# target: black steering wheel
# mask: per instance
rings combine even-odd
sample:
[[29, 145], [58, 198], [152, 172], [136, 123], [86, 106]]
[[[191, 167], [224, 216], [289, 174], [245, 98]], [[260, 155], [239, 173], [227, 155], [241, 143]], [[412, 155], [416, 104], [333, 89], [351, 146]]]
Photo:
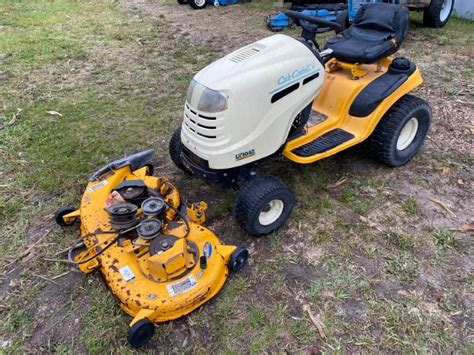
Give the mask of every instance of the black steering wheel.
[[318, 26], [328, 28], [328, 27], [338, 32], [342, 31], [344, 29], [340, 24], [330, 21], [323, 19], [323, 18], [307, 15], [296, 11], [286, 10], [284, 14], [292, 18], [302, 20]]

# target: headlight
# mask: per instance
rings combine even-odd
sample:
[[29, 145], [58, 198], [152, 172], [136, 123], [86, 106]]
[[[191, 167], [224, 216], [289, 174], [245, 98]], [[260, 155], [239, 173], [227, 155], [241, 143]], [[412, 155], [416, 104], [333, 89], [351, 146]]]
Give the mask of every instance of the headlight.
[[[201, 94], [197, 105], [197, 109], [205, 112], [214, 113], [222, 111], [227, 109], [227, 99], [221, 92], [210, 89], [199, 83], [194, 80], [192, 80], [188, 88], [187, 93], [186, 100], [191, 106], [194, 93], [197, 95]], [[199, 96], [194, 98], [196, 100]]]
[[188, 88], [187, 92], [186, 101], [189, 103], [191, 103], [192, 96], [194, 88], [196, 84], [196, 81], [194, 80], [192, 80]]
[[206, 112], [213, 113], [220, 112], [227, 109], [227, 100], [225, 96], [219, 92], [208, 88], [205, 88], [201, 95], [198, 106], [198, 110]]

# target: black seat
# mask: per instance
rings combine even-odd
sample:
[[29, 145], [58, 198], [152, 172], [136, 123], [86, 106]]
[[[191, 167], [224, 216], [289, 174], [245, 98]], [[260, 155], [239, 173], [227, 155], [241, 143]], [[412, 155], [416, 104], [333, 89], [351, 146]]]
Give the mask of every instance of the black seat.
[[381, 3], [374, 3], [365, 5], [360, 7], [351, 26], [340, 34], [329, 39], [326, 44], [325, 49], [329, 48], [333, 50], [332, 56], [344, 62], [370, 64], [386, 57], [394, 53], [398, 50], [408, 31], [409, 17], [409, 9], [396, 5]]

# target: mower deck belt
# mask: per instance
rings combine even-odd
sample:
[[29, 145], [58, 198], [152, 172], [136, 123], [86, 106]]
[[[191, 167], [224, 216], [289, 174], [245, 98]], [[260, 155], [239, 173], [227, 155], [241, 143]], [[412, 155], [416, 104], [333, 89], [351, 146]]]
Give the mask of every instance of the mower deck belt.
[[333, 129], [325, 134], [310, 142], [300, 147], [293, 150], [294, 153], [302, 157], [307, 157], [324, 152], [333, 148], [355, 137], [354, 135], [344, 130], [340, 129]]

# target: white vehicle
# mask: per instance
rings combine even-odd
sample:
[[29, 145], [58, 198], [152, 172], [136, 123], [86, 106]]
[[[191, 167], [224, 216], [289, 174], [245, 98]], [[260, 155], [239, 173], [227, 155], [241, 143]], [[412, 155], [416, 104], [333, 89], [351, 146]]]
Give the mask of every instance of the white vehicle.
[[275, 35], [253, 43], [214, 62], [196, 74], [188, 89], [182, 126], [174, 133], [170, 142], [170, 156], [177, 166], [223, 186], [238, 189], [234, 215], [241, 226], [251, 234], [266, 234], [280, 227], [290, 214], [294, 203], [293, 193], [287, 185], [272, 176], [256, 176], [256, 165], [280, 153], [298, 163], [306, 164], [328, 157], [366, 140], [370, 151], [377, 160], [394, 167], [407, 163], [421, 147], [430, 126], [431, 110], [426, 102], [407, 93], [422, 83], [421, 73], [407, 58], [388, 58], [397, 51], [407, 32], [408, 22], [408, 9], [395, 5], [371, 4], [360, 8], [353, 25], [343, 33], [328, 40], [325, 51], [320, 51], [315, 36], [319, 25], [340, 30], [340, 25], [318, 18], [287, 10], [287, 15], [299, 19], [303, 30], [303, 41], [283, 35]]

